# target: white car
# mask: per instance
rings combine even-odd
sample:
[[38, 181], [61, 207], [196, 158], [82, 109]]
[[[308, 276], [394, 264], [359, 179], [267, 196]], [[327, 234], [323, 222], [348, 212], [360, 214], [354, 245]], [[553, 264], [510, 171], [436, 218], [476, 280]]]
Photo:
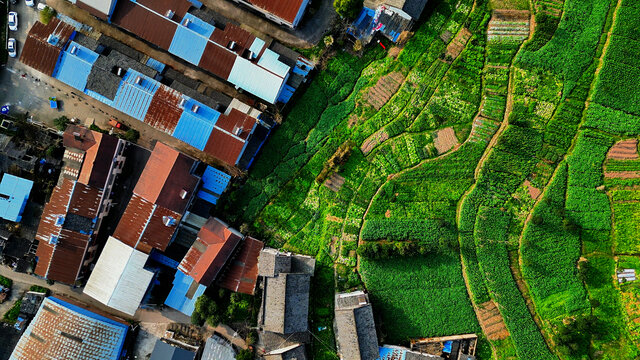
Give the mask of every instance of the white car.
[[9, 38], [8, 41], [7, 45], [8, 53], [10, 57], [16, 57], [17, 53], [16, 48], [16, 40], [13, 38]]
[[30, 7], [34, 7], [35, 3], [34, 4], [34, 0], [25, 0], [25, 4]]
[[10, 30], [12, 31], [16, 31], [18, 27], [18, 14], [15, 12], [9, 12], [8, 17], [8, 25]]

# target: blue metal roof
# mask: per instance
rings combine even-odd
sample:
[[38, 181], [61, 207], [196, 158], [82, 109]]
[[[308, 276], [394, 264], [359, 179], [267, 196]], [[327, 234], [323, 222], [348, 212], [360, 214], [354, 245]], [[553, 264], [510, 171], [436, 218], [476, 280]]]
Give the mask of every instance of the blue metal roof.
[[21, 219], [21, 215], [25, 207], [33, 185], [33, 181], [25, 179], [6, 173], [5, 173], [0, 184], [0, 217], [10, 221], [19, 222]]
[[169, 52], [195, 65], [198, 65], [209, 39], [216, 27], [196, 17], [191, 14], [187, 13], [180, 24], [178, 25], [169, 48]]
[[159, 61], [152, 58], [149, 58], [146, 63], [146, 65], [157, 71], [158, 73], [162, 73], [166, 66], [165, 64]]
[[281, 102], [286, 104], [290, 100], [294, 93], [296, 89], [295, 89], [291, 86], [287, 84], [286, 83], [280, 94], [278, 98], [278, 102]]
[[178, 269], [175, 275], [172, 288], [165, 302], [165, 305], [169, 306], [189, 316], [192, 314], [195, 308], [195, 303], [198, 297], [204, 293], [206, 286], [199, 284], [199, 285], [191, 299], [187, 298], [187, 293], [191, 285], [195, 280]]
[[101, 94], [89, 89], [85, 89], [84, 93], [97, 100], [111, 107], [114, 107], [114, 100], [112, 100]]
[[[274, 104], [278, 98], [281, 89], [285, 84], [287, 77], [283, 78], [268, 70], [242, 57], [237, 57], [228, 78], [229, 82], [247, 91], [264, 100]], [[267, 60], [267, 64], [272, 60]]]
[[231, 179], [231, 176], [222, 171], [216, 169], [208, 165], [202, 177], [203, 183], [203, 188], [209, 190], [218, 195], [222, 194], [226, 189]]
[[93, 64], [98, 57], [98, 54], [83, 46], [73, 41], [72, 41], [67, 48], [61, 55], [53, 74], [53, 77], [81, 91], [84, 91], [86, 86], [87, 80], [92, 68]]
[[256, 55], [260, 53], [261, 50], [264, 46], [265, 45], [265, 41], [257, 37], [256, 37], [253, 42], [249, 49], [251, 51], [256, 54]]
[[[176, 138], [191, 145], [200, 150], [204, 149], [218, 119], [220, 115], [219, 111], [214, 110], [203, 104], [185, 96], [186, 101], [184, 106], [184, 110], [172, 135]], [[197, 112], [193, 111], [196, 104], [198, 107]]]
[[284, 77], [288, 74], [290, 70], [290, 66], [285, 64], [279, 60], [280, 55], [276, 53], [269, 49], [265, 49], [263, 54], [258, 61], [258, 65], [259, 65], [280, 76], [280, 77]]
[[[113, 107], [143, 122], [152, 99], [160, 84], [159, 82], [140, 73], [130, 68], [126, 73], [118, 89], [113, 103]], [[139, 84], [136, 83], [139, 76]]]
[[199, 191], [198, 190], [197, 197], [209, 203], [214, 205], [217, 204], [217, 200], [219, 199], [219, 196], [211, 193], [204, 189]]

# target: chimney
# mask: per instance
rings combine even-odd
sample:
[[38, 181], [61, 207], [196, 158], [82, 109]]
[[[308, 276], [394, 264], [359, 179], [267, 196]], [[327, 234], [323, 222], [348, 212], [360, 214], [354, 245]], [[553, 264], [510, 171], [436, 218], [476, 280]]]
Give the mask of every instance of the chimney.
[[174, 15], [174, 12], [173, 11], [169, 9], [165, 14], [165, 17], [169, 18], [167, 19], [172, 19]]
[[186, 99], [185, 98], [181, 98], [179, 103], [179, 107], [184, 108], [186, 101]]
[[195, 104], [194, 104], [192, 108], [192, 112], [197, 113], [199, 109], [199, 105]]
[[142, 81], [142, 80], [141, 76], [137, 76], [135, 80], [135, 84], [140, 85]]
[[234, 41], [230, 41], [228, 44], [227, 48], [230, 50], [234, 50], [235, 48], [236, 42]]
[[70, 53], [73, 54], [75, 54], [77, 50], [77, 47], [74, 45], [71, 49]]
[[188, 192], [184, 189], [182, 189], [180, 193], [180, 197], [181, 199], [185, 199], [188, 194]]
[[242, 132], [242, 128], [237, 126], [235, 126], [233, 130], [234, 135], [239, 136]]
[[190, 20], [189, 19], [185, 18], [183, 22], [183, 26], [188, 27], [188, 26], [190, 22]]
[[122, 73], [122, 68], [120, 67], [118, 67], [117, 72], [117, 76], [118, 76], [120, 77]]
[[73, 134], [74, 138], [76, 141], [80, 141], [82, 142], [83, 140], [80, 134], [81, 133], [75, 132]]
[[171, 216], [163, 216], [163, 224], [168, 227], [174, 226], [176, 223], [176, 219]]

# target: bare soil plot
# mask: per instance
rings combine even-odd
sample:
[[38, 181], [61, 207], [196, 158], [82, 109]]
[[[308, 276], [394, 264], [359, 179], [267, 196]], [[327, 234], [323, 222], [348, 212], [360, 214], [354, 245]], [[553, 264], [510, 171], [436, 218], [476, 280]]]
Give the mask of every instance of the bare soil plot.
[[502, 317], [493, 299], [482, 304], [478, 305], [477, 314], [481, 326], [488, 339], [492, 341], [505, 339], [510, 335], [505, 325]]
[[457, 58], [464, 48], [471, 37], [471, 32], [467, 28], [463, 28], [456, 36], [447, 47], [446, 52], [446, 60], [449, 64], [456, 58]]
[[638, 139], [628, 139], [626, 140], [622, 140], [616, 143], [609, 151], [606, 157], [610, 159], [623, 160], [630, 160], [639, 158], [638, 151]]
[[397, 91], [404, 80], [404, 76], [398, 72], [393, 72], [380, 78], [376, 84], [364, 95], [364, 99], [378, 111]]
[[617, 171], [615, 172], [605, 172], [604, 174], [605, 178], [618, 178], [625, 179], [640, 178], [640, 172], [636, 171]]
[[541, 195], [542, 191], [536, 187], [533, 186], [529, 180], [525, 180], [524, 184], [527, 188], [528, 192], [532, 199], [536, 200], [540, 195]]
[[454, 147], [459, 144], [458, 140], [452, 127], [448, 127], [440, 130], [433, 134], [433, 141], [434, 145], [438, 152], [438, 154], [442, 154], [450, 150]]
[[344, 177], [343, 177], [336, 173], [334, 173], [324, 182], [324, 186], [335, 192], [339, 191], [343, 185], [345, 181]]
[[365, 156], [375, 148], [375, 147], [389, 138], [387, 132], [382, 129], [375, 133], [365, 140], [361, 146], [361, 150]]
[[521, 40], [527, 39], [529, 37], [531, 16], [528, 10], [494, 10], [492, 17], [489, 23], [489, 27], [487, 31], [488, 40], [508, 39]]

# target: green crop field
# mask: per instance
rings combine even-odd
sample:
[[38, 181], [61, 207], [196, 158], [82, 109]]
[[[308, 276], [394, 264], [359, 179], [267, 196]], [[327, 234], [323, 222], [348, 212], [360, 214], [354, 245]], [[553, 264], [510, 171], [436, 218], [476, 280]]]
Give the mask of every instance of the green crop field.
[[[355, 56], [348, 42], [335, 41], [309, 85], [293, 101], [244, 180], [235, 181], [215, 211], [232, 223], [265, 240], [269, 246], [315, 256], [319, 265], [312, 283], [310, 356], [315, 359], [336, 359], [333, 325], [333, 293], [361, 289], [370, 293], [380, 342], [407, 346], [410, 339], [472, 333], [480, 336], [479, 359], [636, 359], [640, 357], [639, 283], [618, 283], [615, 273], [622, 268], [640, 269], [640, 159], [635, 148], [618, 159], [610, 149], [618, 142], [640, 138], [640, 6], [632, 0], [550, 0], [524, 1], [442, 0], [431, 4], [409, 40], [392, 55], [374, 43]], [[485, 307], [495, 308], [500, 331], [482, 312]], [[526, 33], [533, 19], [536, 25], [534, 33], [514, 37], [511, 32]]]

